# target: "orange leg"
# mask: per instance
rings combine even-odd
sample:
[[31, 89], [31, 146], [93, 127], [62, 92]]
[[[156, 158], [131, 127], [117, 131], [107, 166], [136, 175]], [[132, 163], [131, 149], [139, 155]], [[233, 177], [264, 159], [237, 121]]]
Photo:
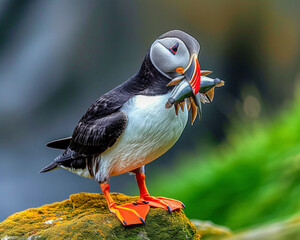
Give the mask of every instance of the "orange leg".
[[145, 219], [148, 213], [150, 208], [149, 204], [143, 203], [138, 204], [136, 203], [132, 203], [121, 205], [117, 205], [112, 198], [109, 192], [109, 184], [107, 183], [102, 183], [104, 184], [100, 184], [101, 189], [105, 197], [110, 211], [115, 214], [122, 224], [126, 226], [128, 225], [141, 224], [145, 224]]
[[185, 208], [184, 204], [178, 200], [161, 197], [154, 197], [150, 196], [145, 183], [145, 175], [142, 173], [137, 173], [136, 176], [137, 183], [140, 191], [140, 200], [137, 202], [142, 203], [150, 203], [148, 204], [152, 207], [163, 208], [170, 212], [175, 210], [178, 209]]

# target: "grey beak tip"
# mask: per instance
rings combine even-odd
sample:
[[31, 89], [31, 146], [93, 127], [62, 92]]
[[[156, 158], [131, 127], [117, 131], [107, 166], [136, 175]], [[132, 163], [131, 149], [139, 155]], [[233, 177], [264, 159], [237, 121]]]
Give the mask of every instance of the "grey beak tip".
[[218, 78], [217, 78], [214, 80], [214, 84], [217, 85], [221, 83], [221, 80]]

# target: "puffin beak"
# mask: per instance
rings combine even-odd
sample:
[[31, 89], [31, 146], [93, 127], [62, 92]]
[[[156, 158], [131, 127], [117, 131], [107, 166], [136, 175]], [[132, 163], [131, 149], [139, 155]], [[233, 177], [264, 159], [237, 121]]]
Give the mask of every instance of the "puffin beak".
[[183, 72], [184, 75], [189, 82], [192, 88], [194, 95], [196, 95], [199, 91], [201, 83], [201, 71], [199, 63], [197, 58], [197, 54], [193, 54], [188, 65], [188, 66]]

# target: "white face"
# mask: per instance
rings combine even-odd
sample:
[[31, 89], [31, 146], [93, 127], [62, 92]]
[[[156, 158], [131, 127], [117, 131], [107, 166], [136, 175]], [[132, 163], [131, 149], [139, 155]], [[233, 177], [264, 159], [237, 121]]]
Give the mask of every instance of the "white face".
[[159, 39], [154, 42], [151, 47], [150, 52], [150, 58], [155, 67], [164, 75], [169, 78], [173, 78], [180, 75], [182, 74], [176, 72], [176, 68], [182, 67], [184, 70], [188, 66], [190, 58], [190, 54], [186, 46], [180, 39], [176, 38], [162, 38], [164, 39]]

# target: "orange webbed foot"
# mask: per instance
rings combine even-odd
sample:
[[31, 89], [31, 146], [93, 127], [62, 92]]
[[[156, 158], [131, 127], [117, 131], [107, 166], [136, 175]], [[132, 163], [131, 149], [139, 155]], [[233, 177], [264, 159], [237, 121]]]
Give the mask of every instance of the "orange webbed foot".
[[154, 197], [150, 196], [145, 183], [145, 174], [140, 172], [136, 174], [136, 179], [139, 187], [140, 193], [140, 198], [138, 202], [140, 203], [144, 202], [145, 203], [149, 203], [150, 206], [153, 207], [166, 209], [167, 211], [172, 212], [172, 211], [185, 208], [185, 205], [181, 202], [177, 200], [163, 197]]
[[145, 224], [145, 220], [150, 208], [149, 204], [141, 202], [142, 203], [131, 203], [122, 205], [118, 205], [114, 204], [109, 208], [112, 213], [114, 213], [124, 226], [139, 224]]
[[124, 226], [139, 224], [145, 224], [145, 220], [150, 208], [149, 204], [143, 202], [139, 203], [130, 203], [122, 205], [117, 205], [112, 198], [109, 192], [109, 184], [107, 183], [102, 183], [101, 185], [100, 183], [101, 189], [106, 199], [109, 209], [112, 213], [114, 213]]
[[138, 202], [141, 203], [147, 203], [152, 207], [161, 208], [165, 209], [170, 212], [172, 212], [172, 211], [185, 208], [185, 205], [181, 202], [177, 200], [163, 197], [153, 197], [149, 195], [148, 195], [140, 198]]

